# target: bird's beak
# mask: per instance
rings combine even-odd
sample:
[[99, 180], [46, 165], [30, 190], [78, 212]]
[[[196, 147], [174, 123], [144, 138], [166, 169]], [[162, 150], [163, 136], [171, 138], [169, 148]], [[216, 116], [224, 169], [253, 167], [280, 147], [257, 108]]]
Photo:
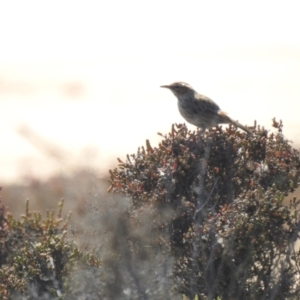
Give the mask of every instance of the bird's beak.
[[163, 88], [170, 88], [170, 86], [166, 85], [163, 85], [159, 87]]

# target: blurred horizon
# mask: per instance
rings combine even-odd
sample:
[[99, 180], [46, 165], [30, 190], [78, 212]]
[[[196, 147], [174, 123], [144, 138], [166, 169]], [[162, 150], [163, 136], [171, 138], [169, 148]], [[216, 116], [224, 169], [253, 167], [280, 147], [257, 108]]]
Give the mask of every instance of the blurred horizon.
[[71, 172], [79, 168], [92, 168], [101, 176], [107, 176], [109, 168], [117, 165], [117, 157], [124, 159], [127, 154], [134, 153], [148, 138], [154, 147], [160, 140], [157, 132], [166, 133], [172, 128], [170, 124], [184, 122], [178, 111], [175, 97], [168, 91], [160, 89], [160, 85], [181, 81], [189, 82], [197, 91], [210, 97], [235, 120], [251, 126], [255, 120], [270, 130], [273, 116], [284, 121], [283, 132], [296, 149], [300, 143], [298, 129], [300, 122], [297, 114], [300, 110], [300, 52], [298, 4], [295, 0], [282, 3], [253, 1], [247, 5], [236, 0], [208, 2], [191, 1], [184, 5], [178, 1], [166, 1], [159, 4], [134, 1], [90, 2], [64, 0], [47, 2], [33, 1], [12, 1], [0, 4], [0, 30], [2, 45], [0, 49], [0, 108], [2, 113], [0, 130], [2, 139], [0, 184], [35, 178], [45, 179], [54, 174]]

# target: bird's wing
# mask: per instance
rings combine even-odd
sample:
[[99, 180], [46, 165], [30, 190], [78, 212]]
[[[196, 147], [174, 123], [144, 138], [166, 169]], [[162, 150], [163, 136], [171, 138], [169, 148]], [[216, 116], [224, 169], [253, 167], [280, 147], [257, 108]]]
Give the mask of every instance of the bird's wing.
[[219, 110], [220, 112], [220, 107], [212, 100], [206, 96], [199, 94], [198, 94], [194, 96], [198, 101], [196, 102], [198, 112], [204, 112], [208, 114], [212, 114], [214, 115], [218, 113]]

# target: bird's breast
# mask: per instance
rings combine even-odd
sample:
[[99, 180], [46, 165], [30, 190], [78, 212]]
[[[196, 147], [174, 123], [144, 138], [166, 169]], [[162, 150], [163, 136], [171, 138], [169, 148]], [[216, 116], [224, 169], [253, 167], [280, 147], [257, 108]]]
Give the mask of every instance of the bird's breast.
[[178, 107], [179, 111], [182, 116], [187, 122], [192, 124], [198, 127], [203, 127], [201, 117], [194, 106], [190, 103], [186, 102], [182, 103], [183, 102], [178, 101]]

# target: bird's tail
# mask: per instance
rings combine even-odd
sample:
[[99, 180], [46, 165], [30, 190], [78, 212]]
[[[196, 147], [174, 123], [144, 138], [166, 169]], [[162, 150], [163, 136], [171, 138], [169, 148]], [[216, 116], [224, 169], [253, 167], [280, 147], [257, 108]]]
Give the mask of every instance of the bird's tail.
[[235, 121], [231, 119], [231, 123], [237, 127], [248, 133], [249, 136], [253, 136], [253, 134], [250, 130], [250, 129], [245, 126], [241, 124], [237, 121]]
[[230, 123], [239, 128], [248, 133], [249, 136], [253, 136], [253, 133], [245, 126], [241, 124], [237, 121], [235, 121], [228, 116], [224, 111], [220, 110], [218, 112], [218, 117], [220, 121], [220, 123]]

